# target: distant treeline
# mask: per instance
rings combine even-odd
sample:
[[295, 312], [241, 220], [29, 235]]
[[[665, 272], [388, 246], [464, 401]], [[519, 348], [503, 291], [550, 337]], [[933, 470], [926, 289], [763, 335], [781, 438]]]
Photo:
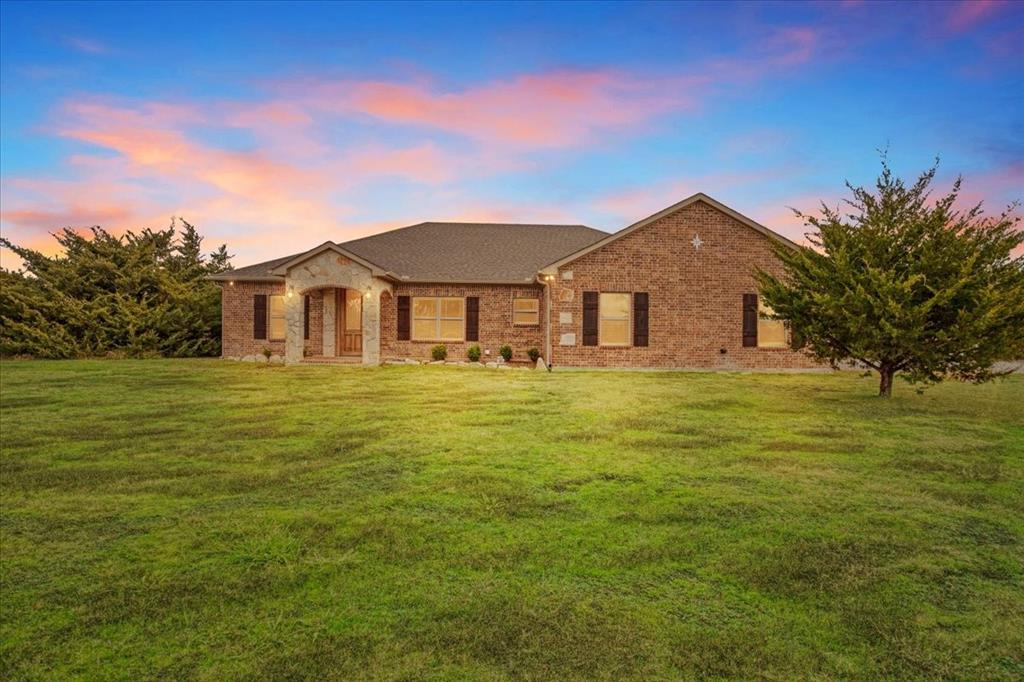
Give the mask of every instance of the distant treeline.
[[192, 225], [182, 220], [180, 230], [174, 220], [166, 230], [129, 232], [119, 238], [96, 226], [84, 236], [66, 228], [54, 235], [63, 252], [51, 257], [0, 238], [0, 243], [21, 258], [25, 265], [18, 271], [0, 269], [0, 355], [9, 356], [23, 355], [44, 358], [69, 358], [114, 355], [133, 357], [162, 356], [214, 356], [220, 354], [221, 314], [219, 288], [205, 277], [232, 268], [225, 245], [205, 256], [201, 249], [202, 238]]

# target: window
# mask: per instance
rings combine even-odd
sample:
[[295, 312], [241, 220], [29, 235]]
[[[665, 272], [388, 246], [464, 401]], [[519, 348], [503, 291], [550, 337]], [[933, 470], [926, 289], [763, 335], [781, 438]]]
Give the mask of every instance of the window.
[[513, 325], [539, 325], [539, 299], [533, 298], [513, 298]]
[[450, 297], [412, 297], [412, 339], [423, 341], [459, 341], [463, 340], [465, 328], [465, 299]]
[[786, 326], [784, 321], [769, 319], [773, 312], [770, 306], [763, 302], [763, 297], [758, 296], [758, 318], [757, 335], [758, 347], [767, 348], [787, 348]]
[[268, 299], [269, 315], [269, 340], [284, 340], [286, 329], [284, 295], [270, 295]]
[[603, 346], [624, 346], [630, 344], [630, 293], [601, 293], [599, 299], [599, 344]]

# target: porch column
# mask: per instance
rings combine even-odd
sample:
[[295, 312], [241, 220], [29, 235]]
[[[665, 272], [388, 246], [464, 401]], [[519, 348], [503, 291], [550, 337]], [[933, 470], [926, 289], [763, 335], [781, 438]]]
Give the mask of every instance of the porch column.
[[285, 344], [285, 362], [289, 364], [299, 363], [303, 359], [304, 337], [304, 312], [303, 297], [296, 292], [292, 282], [286, 280], [285, 300], [284, 298], [286, 327]]
[[326, 357], [334, 357], [336, 354], [336, 289], [332, 288], [322, 289], [323, 303], [323, 311], [322, 322], [323, 326], [322, 335], [323, 342], [322, 355]]
[[363, 295], [362, 326], [362, 361], [363, 365], [371, 366], [380, 364], [380, 294], [384, 288], [375, 280]]

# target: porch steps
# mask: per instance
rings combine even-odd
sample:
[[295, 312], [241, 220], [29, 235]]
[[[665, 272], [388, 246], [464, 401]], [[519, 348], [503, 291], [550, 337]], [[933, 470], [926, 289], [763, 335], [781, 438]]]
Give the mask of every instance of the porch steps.
[[321, 365], [362, 365], [362, 358], [358, 356], [339, 356], [335, 357], [323, 356], [309, 356], [302, 358], [301, 364]]

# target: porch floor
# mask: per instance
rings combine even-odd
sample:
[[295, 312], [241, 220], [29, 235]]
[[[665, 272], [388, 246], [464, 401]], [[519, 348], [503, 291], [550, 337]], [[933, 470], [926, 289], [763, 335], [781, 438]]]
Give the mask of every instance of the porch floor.
[[306, 356], [300, 362], [304, 364], [335, 365], [357, 365], [362, 364], [362, 360], [361, 356]]

